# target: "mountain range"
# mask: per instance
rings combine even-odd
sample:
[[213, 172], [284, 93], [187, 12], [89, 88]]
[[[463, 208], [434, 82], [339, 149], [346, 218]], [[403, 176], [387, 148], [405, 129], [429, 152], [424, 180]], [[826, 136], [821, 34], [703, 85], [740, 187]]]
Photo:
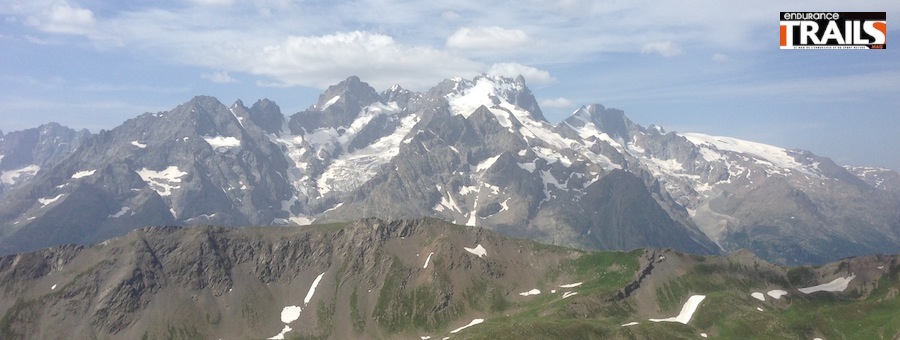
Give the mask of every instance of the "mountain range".
[[430, 218], [400, 221], [366, 220], [306, 227], [147, 227], [92, 246], [63, 245], [0, 258], [0, 332], [4, 339], [44, 338], [115, 339], [377, 339], [696, 339], [700, 338], [895, 339], [900, 332], [900, 256], [873, 255], [845, 259], [819, 266], [779, 267], [742, 250], [726, 256], [704, 256], [668, 250], [640, 249], [628, 252], [584, 251], [506, 237], [484, 228], [461, 226]]
[[745, 248], [776, 264], [823, 263], [850, 256], [878, 253], [900, 253], [900, 173], [887, 169], [841, 165], [815, 154], [726, 137], [668, 131], [658, 126], [643, 127], [628, 119], [622, 110], [587, 104], [556, 125], [546, 119], [525, 80], [482, 75], [473, 79], [449, 78], [425, 92], [414, 92], [395, 86], [380, 93], [355, 76], [328, 88], [309, 109], [286, 116], [274, 102], [261, 99], [249, 107], [239, 100], [228, 107], [213, 97], [199, 96], [166, 112], [144, 113], [111, 130], [92, 134], [51, 124], [34, 129], [0, 135], [0, 253], [9, 254], [63, 244], [92, 244], [145, 226], [178, 225], [261, 226], [339, 222], [374, 217], [390, 220], [432, 217], [547, 243], [585, 249], [631, 250], [637, 248], [671, 248], [697, 254], [721, 254]]

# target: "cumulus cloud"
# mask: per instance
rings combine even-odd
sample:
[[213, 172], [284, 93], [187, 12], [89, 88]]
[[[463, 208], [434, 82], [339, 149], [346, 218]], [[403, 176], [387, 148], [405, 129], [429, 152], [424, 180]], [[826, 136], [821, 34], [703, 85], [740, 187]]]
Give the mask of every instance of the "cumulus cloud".
[[659, 54], [665, 57], [670, 57], [678, 55], [682, 53], [681, 49], [676, 44], [671, 41], [663, 41], [661, 42], [650, 42], [643, 45], [641, 51], [644, 54]]
[[386, 88], [394, 84], [403, 84], [407, 87], [421, 89], [443, 79], [455, 76], [471, 76], [481, 67], [478, 63], [446, 52], [419, 46], [409, 47], [396, 43], [392, 37], [386, 35], [361, 31], [355, 31], [315, 36], [291, 36], [277, 43], [258, 48], [237, 49], [223, 49], [212, 52], [231, 69], [270, 77], [285, 85], [302, 85], [323, 88], [333, 84], [351, 75], [357, 75], [377, 88]]
[[516, 63], [495, 63], [491, 67], [486, 73], [492, 75], [509, 77], [513, 78], [522, 75], [529, 84], [547, 84], [555, 81], [548, 71], [541, 70], [536, 68]]
[[78, 7], [73, 7], [66, 3], [61, 3], [52, 6], [48, 9], [28, 18], [27, 23], [41, 30], [52, 33], [57, 33], [83, 35], [89, 35], [93, 33], [96, 20], [91, 10]]
[[488, 49], [495, 50], [515, 48], [523, 46], [529, 43], [530, 39], [524, 31], [516, 29], [507, 29], [496, 26], [488, 27], [473, 27], [475, 28], [464, 27], [459, 29], [447, 38], [446, 45], [448, 48], [468, 50], [477, 49]]
[[570, 108], [576, 105], [572, 101], [566, 98], [562, 97], [547, 99], [540, 101], [540, 106], [546, 108], [553, 108], [557, 109]]
[[202, 74], [200, 78], [206, 79], [214, 83], [224, 84], [229, 83], [238, 83], [239, 81], [230, 76], [228, 72], [224, 71], [221, 71], [208, 74]]

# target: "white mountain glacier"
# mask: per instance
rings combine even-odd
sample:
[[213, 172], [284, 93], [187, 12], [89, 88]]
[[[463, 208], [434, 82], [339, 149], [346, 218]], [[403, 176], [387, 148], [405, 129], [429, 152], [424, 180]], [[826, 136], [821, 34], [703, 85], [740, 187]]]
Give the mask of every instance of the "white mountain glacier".
[[702, 254], [749, 248], [765, 258], [782, 263], [818, 262], [871, 252], [900, 252], [900, 207], [896, 172], [858, 167], [845, 168], [810, 153], [726, 137], [670, 132], [654, 125], [647, 129], [629, 120], [621, 110], [586, 105], [558, 124], [548, 123], [523, 78], [482, 77], [445, 80], [427, 92], [415, 93], [396, 86], [380, 94], [354, 76], [330, 88], [307, 110], [285, 117], [273, 102], [263, 99], [248, 109], [240, 100], [228, 108], [212, 97], [198, 97], [168, 112], [146, 113], [114, 129], [89, 136], [54, 161], [41, 163], [30, 179], [22, 169], [3, 170], [3, 179], [17, 184], [0, 195], [0, 250], [6, 253], [57, 244], [95, 242], [141, 226], [159, 224], [294, 225], [369, 217], [396, 218], [434, 217], [552, 243], [589, 248], [628, 249], [639, 247], [671, 247]]

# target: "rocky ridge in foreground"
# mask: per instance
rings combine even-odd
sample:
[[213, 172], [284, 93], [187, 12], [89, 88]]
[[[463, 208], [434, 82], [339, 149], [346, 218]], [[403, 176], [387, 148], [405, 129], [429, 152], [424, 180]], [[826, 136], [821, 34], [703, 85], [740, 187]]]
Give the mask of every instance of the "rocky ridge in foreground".
[[0, 257], [0, 333], [5, 338], [265, 338], [281, 336], [288, 338], [507, 338], [695, 338], [701, 335], [729, 338], [753, 336], [805, 338], [892, 338], [900, 335], [900, 257], [879, 255], [846, 259], [819, 267], [778, 267], [742, 250], [727, 257], [690, 255], [670, 250], [637, 250], [629, 252], [587, 252], [505, 237], [485, 229], [452, 225], [435, 219], [391, 221], [368, 219], [351, 223], [283, 228], [147, 227], [93, 246], [64, 246]]

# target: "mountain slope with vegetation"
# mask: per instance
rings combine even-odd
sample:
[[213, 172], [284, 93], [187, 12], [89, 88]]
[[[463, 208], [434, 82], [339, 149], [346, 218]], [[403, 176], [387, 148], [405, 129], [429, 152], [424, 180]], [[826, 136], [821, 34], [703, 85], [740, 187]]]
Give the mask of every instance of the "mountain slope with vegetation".
[[[400, 339], [487, 338], [696, 338], [700, 336], [731, 338], [896, 338], [900, 333], [900, 256], [871, 256], [850, 258], [818, 267], [779, 267], [742, 250], [726, 257], [690, 255], [670, 250], [583, 251], [510, 238], [483, 228], [459, 226], [433, 219], [388, 221], [369, 218], [350, 223], [279, 228], [165, 227], [144, 228], [93, 246], [62, 246], [0, 258], [0, 332], [3, 338], [141, 338], [145, 339], [228, 338], [396, 338]], [[687, 323], [650, 321], [676, 317]], [[685, 315], [686, 304], [697, 309]], [[822, 284], [826, 291], [809, 292]]]

